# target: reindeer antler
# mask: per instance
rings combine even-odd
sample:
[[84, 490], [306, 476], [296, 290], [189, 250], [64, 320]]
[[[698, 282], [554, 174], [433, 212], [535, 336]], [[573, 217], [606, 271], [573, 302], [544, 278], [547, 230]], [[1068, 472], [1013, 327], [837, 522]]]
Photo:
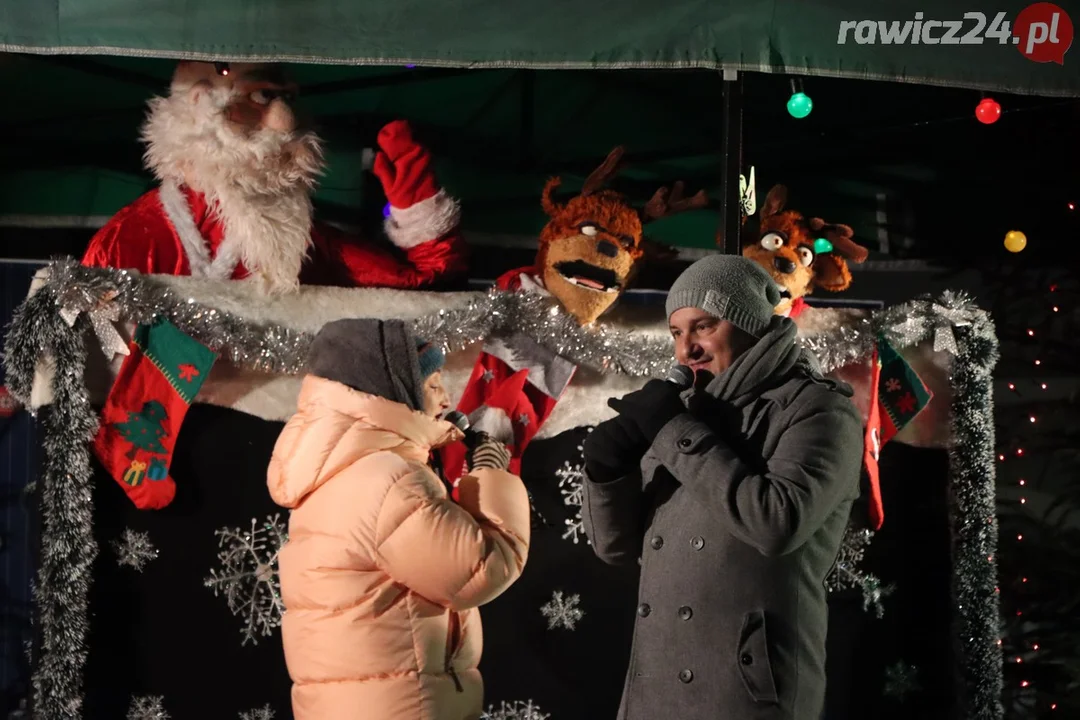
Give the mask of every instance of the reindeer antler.
[[683, 181], [677, 181], [670, 191], [665, 187], [659, 188], [645, 206], [642, 212], [642, 219], [647, 222], [688, 210], [704, 208], [708, 202], [706, 191], [702, 190], [690, 198], [683, 198], [684, 185]]
[[854, 231], [850, 226], [842, 224], [828, 223], [821, 218], [813, 217], [808, 222], [809, 227], [816, 232], [823, 232], [831, 243], [836, 254], [855, 263], [863, 263], [868, 257], [869, 253], [867, 249], [853, 241]]
[[582, 188], [581, 195], [590, 195], [598, 190], [612, 177], [618, 172], [621, 161], [625, 151], [625, 146], [618, 146], [611, 151], [603, 163], [590, 174], [586, 179]]

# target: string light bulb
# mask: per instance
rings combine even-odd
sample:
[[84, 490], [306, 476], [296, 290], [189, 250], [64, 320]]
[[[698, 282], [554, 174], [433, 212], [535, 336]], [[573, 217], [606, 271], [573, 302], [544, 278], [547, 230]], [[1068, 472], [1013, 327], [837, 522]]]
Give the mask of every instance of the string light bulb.
[[802, 119], [808, 116], [811, 112], [813, 108], [813, 102], [810, 97], [803, 92], [800, 81], [792, 79], [791, 84], [792, 93], [787, 102], [786, 107], [788, 112], [793, 118]]
[[986, 97], [981, 100], [976, 107], [975, 114], [979, 122], [989, 125], [996, 122], [1001, 117], [1002, 111], [1001, 105], [997, 101], [990, 97]]

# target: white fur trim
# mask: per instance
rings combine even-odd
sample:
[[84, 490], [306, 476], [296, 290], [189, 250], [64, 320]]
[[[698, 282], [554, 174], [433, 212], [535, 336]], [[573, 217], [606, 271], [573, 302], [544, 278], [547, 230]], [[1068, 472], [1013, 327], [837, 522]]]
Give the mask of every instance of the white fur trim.
[[[201, 303], [255, 323], [276, 323], [299, 331], [314, 332], [330, 321], [348, 317], [369, 317], [411, 319], [444, 309], [459, 309], [485, 294], [478, 292], [444, 293], [367, 288], [355, 289], [303, 286], [294, 294], [266, 296], [251, 284], [184, 277], [156, 276], [180, 296], [199, 298]], [[221, 358], [212, 369], [195, 401], [230, 408], [271, 421], [284, 421], [295, 413], [301, 378], [237, 370]], [[536, 438], [550, 438], [570, 429], [594, 425], [615, 415], [606, 402], [642, 387], [647, 379], [602, 373], [580, 366]], [[901, 351], [934, 393], [933, 402], [893, 441], [921, 447], [947, 446], [951, 388], [948, 380], [953, 356], [926, 345]], [[623, 306], [605, 323], [643, 336], [658, 337], [668, 333], [662, 308]], [[92, 403], [101, 406], [124, 358], [119, 355], [110, 362], [95, 348], [96, 336], [88, 336], [87, 385]], [[478, 342], [447, 356], [442, 379], [453, 403], [462, 396], [483, 345]], [[854, 324], [866, 315], [864, 311], [807, 308], [796, 321], [803, 336], [825, 332], [839, 324]], [[42, 358], [38, 366], [29, 410], [52, 403], [50, 359]], [[837, 374], [865, 396], [868, 383], [859, 378], [860, 366], [852, 366]], [[131, 338], [132, 324], [121, 324], [118, 329], [127, 341]]]
[[179, 237], [187, 258], [192, 276], [224, 280], [230, 278], [235, 271], [237, 263], [235, 254], [219, 253], [215, 259], [211, 260], [207, 242], [196, 226], [188, 201], [174, 180], [166, 179], [160, 184], [159, 197], [165, 213]]
[[514, 438], [513, 424], [506, 412], [500, 408], [494, 408], [485, 405], [478, 408], [469, 415], [470, 425], [473, 430], [486, 433], [496, 440], [508, 446], [513, 444]]
[[542, 277], [538, 276], [534, 276], [524, 272], [519, 274], [520, 287], [522, 291], [536, 293], [541, 295], [550, 297], [551, 293], [546, 290]]
[[404, 209], [391, 207], [390, 214], [385, 223], [385, 230], [388, 236], [398, 248], [409, 249], [443, 236], [455, 228], [460, 222], [460, 208], [456, 200], [441, 189], [435, 195]]

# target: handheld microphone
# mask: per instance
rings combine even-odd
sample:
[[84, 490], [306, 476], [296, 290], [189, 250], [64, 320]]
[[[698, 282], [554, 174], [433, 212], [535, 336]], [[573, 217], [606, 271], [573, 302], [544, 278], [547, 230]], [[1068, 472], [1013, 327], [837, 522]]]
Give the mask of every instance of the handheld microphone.
[[444, 416], [444, 419], [456, 426], [463, 432], [468, 432], [470, 428], [470, 422], [467, 415], [457, 410], [447, 412]]
[[447, 413], [443, 418], [450, 422], [463, 432], [465, 446], [471, 450], [475, 449], [479, 443], [483, 440], [483, 433], [473, 429], [468, 416], [460, 411], [454, 410]]
[[682, 390], [690, 388], [694, 382], [694, 373], [688, 366], [677, 364], [670, 368], [665, 380], [674, 384]]
[[456, 426], [465, 436], [464, 440], [467, 446], [471, 449], [474, 445], [476, 441], [476, 432], [471, 429], [471, 424], [468, 415], [456, 410], [446, 413], [444, 419]]

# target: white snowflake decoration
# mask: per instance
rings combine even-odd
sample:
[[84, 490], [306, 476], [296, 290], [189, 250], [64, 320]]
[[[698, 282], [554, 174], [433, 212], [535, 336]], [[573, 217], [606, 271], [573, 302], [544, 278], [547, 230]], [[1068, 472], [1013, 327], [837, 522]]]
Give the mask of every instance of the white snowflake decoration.
[[511, 704], [501, 701], [499, 709], [495, 709], [493, 705], [489, 705], [488, 710], [481, 715], [480, 720], [547, 720], [551, 717], [549, 713], [544, 713], [530, 700], [525, 701], [516, 701]]
[[559, 626], [569, 630], [574, 630], [577, 622], [583, 618], [584, 611], [579, 608], [580, 597], [577, 593], [564, 599], [562, 591], [555, 591], [551, 600], [541, 608], [541, 612], [548, 620], [548, 629], [554, 629]]
[[260, 709], [254, 709], [240, 714], [240, 720], [273, 720], [275, 716], [275, 712], [270, 708], [269, 703]]
[[151, 542], [146, 532], [136, 532], [129, 528], [124, 530], [120, 540], [113, 541], [112, 546], [117, 556], [117, 563], [121, 566], [128, 566], [141, 573], [149, 561], [158, 558], [158, 552]]
[[127, 715], [127, 720], [170, 720], [170, 716], [163, 706], [163, 696], [139, 696], [132, 699]]
[[242, 645], [250, 641], [257, 645], [259, 636], [269, 636], [273, 629], [280, 626], [284, 607], [281, 599], [277, 560], [281, 548], [287, 540], [286, 524], [280, 520], [280, 515], [274, 515], [257, 527], [257, 520], [253, 517], [250, 530], [226, 527], [214, 532], [219, 538], [219, 547], [223, 548], [217, 555], [221, 570], [211, 570], [211, 575], [204, 580], [204, 586], [214, 589], [214, 595], [224, 594], [231, 612], [244, 618], [244, 626], [240, 629], [244, 639]]
[[[584, 532], [582, 516], [583, 492], [583, 485], [585, 477], [583, 450], [583, 444], [576, 446], [582, 460], [572, 466], [569, 461], [564, 461], [562, 468], [556, 470], [555, 474], [559, 479], [559, 489], [565, 505], [575, 509], [573, 516], [565, 520], [567, 528], [561, 538], [571, 540], [577, 545], [581, 539], [587, 544], [591, 544]], [[592, 431], [591, 427], [588, 432]]]

